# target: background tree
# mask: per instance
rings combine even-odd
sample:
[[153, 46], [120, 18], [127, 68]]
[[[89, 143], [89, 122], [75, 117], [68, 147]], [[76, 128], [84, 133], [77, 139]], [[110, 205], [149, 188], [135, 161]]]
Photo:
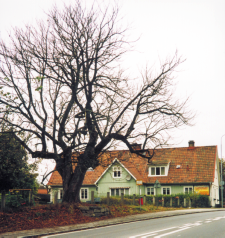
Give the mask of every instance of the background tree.
[[[68, 202], [79, 201], [79, 191], [86, 172], [89, 167], [95, 168], [99, 163], [98, 156], [107, 149], [119, 142], [125, 144], [132, 153], [137, 153], [150, 160], [152, 155], [143, 155], [143, 151], [133, 151], [131, 144], [137, 142], [143, 144], [143, 150], [147, 148], [154, 148], [167, 144], [169, 137], [169, 130], [188, 123], [191, 117], [186, 110], [186, 101], [182, 102], [173, 98], [174, 87], [172, 73], [182, 61], [176, 54], [173, 58], [161, 65], [160, 72], [154, 77], [148, 70], [136, 81], [132, 79], [125, 77], [119, 66], [119, 61], [129, 45], [125, 38], [125, 30], [120, 27], [118, 19], [118, 8], [113, 8], [101, 10], [99, 6], [93, 5], [91, 9], [86, 9], [77, 1], [74, 6], [65, 6], [62, 11], [55, 7], [49, 13], [47, 22], [40, 22], [35, 26], [28, 26], [24, 29], [15, 28], [11, 36], [11, 44], [0, 43], [0, 85], [2, 89], [0, 102], [11, 114], [10, 120], [4, 119], [13, 129], [15, 135], [34, 158], [54, 159], [56, 163], [56, 168], [62, 177], [64, 193], [63, 200]], [[24, 144], [19, 132], [31, 135], [28, 145]], [[72, 157], [72, 152], [80, 152], [76, 158]]]
[[1, 130], [0, 135], [0, 191], [3, 190], [7, 191], [10, 189], [31, 189], [35, 193], [38, 188], [38, 184], [36, 180], [37, 174], [33, 173], [34, 168], [35, 169], [33, 164], [29, 165], [28, 162], [28, 157], [26, 152], [22, 145], [16, 140], [10, 130], [4, 131], [6, 130]]

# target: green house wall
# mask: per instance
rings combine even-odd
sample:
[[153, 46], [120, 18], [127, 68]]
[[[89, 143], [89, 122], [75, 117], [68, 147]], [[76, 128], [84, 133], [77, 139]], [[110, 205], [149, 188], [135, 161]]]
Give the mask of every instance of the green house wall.
[[[86, 199], [81, 199], [82, 202], [90, 201], [91, 199], [91, 192], [94, 191], [94, 197], [105, 197], [107, 196], [107, 192], [110, 192], [110, 188], [128, 188], [129, 186], [129, 195], [133, 195], [134, 194], [138, 197], [139, 195], [144, 196], [142, 195], [147, 195], [147, 188], [150, 187], [154, 187], [154, 184], [145, 185], [139, 186], [136, 185], [136, 181], [135, 179], [131, 177], [132, 178], [128, 181], [127, 182], [126, 176], [130, 174], [124, 169], [122, 169], [122, 177], [120, 178], [113, 178], [112, 172], [113, 172], [111, 167], [108, 172], [103, 175], [103, 176], [96, 185], [84, 185], [81, 187], [87, 189], [88, 193], [88, 198]], [[159, 195], [162, 194], [162, 188], [165, 187], [170, 187], [171, 189], [171, 194], [177, 194], [184, 193], [184, 188], [187, 187], [193, 187], [193, 185], [193, 184], [170, 185], [165, 184], [161, 184], [161, 187], [154, 190], [155, 191], [155, 195]], [[52, 190], [52, 195], [62, 189], [62, 187], [60, 186], [55, 186]], [[194, 186], [208, 186], [207, 184], [203, 185], [204, 184], [195, 184]]]
[[[100, 197], [104, 197], [107, 196], [107, 192], [111, 192], [111, 188], [129, 188], [129, 195], [137, 194], [137, 191], [139, 194], [139, 186], [136, 185], [136, 181], [122, 166], [122, 171], [121, 176], [120, 178], [114, 178], [113, 174], [113, 167], [116, 166], [121, 166], [118, 162], [117, 162], [113, 164], [101, 178], [98, 182], [97, 184], [98, 188], [98, 194]], [[142, 186], [142, 192], [144, 192], [144, 186]]]
[[[102, 176], [97, 182], [96, 184], [90, 185], [82, 185], [82, 188], [87, 189], [88, 195], [87, 199], [81, 199], [82, 202], [90, 201], [91, 199], [91, 192], [94, 191], [94, 197], [106, 197], [108, 192], [109, 192], [111, 196], [111, 189], [118, 189], [129, 188], [129, 195], [131, 195], [135, 194], [137, 196], [142, 195], [147, 195], [147, 188], [150, 187], [154, 188], [154, 184], [145, 184], [140, 186], [136, 185], [136, 179], [117, 161], [105, 171]], [[193, 188], [193, 184], [171, 184], [173, 185], [165, 184], [161, 184], [161, 188], [155, 188], [154, 191], [155, 195], [159, 195], [163, 193], [162, 191], [163, 187], [169, 187], [171, 192], [171, 194], [177, 194], [184, 193], [184, 188], [187, 187], [191, 187]], [[115, 166], [120, 166], [121, 168], [121, 177], [118, 178], [114, 177], [114, 173], [113, 168]], [[63, 188], [59, 185], [58, 187], [53, 187], [52, 196], [56, 190], [59, 190]], [[202, 184], [195, 184], [194, 186], [205, 186]], [[210, 184], [205, 184], [206, 187]]]
[[[96, 185], [97, 185], [97, 195], [100, 197], [106, 197], [109, 191], [111, 195], [111, 188], [129, 188], [129, 195], [134, 195], [132, 194], [140, 195], [138, 194], [145, 195], [147, 194], [147, 187], [154, 187], [154, 184], [145, 184], [141, 186], [136, 185], [136, 181], [134, 177], [130, 176], [128, 175], [130, 175], [125, 168], [122, 167], [122, 173], [121, 178], [114, 178], [113, 173], [113, 166], [121, 166], [119, 162], [115, 162], [105, 173], [99, 180]], [[194, 185], [190, 184], [174, 185], [161, 184], [160, 188], [155, 189], [155, 195], [158, 194], [156, 195], [162, 194], [162, 188], [165, 187], [170, 187], [171, 191], [171, 194], [176, 194], [183, 193], [184, 191], [184, 187], [189, 187]], [[127, 177], [131, 177], [128, 181]]]
[[91, 192], [94, 191], [94, 197], [98, 197], [97, 189], [99, 189], [94, 185], [84, 185], [80, 188], [84, 188], [88, 190], [88, 198], [86, 199], [81, 199], [81, 203], [82, 202], [90, 201], [91, 199]]

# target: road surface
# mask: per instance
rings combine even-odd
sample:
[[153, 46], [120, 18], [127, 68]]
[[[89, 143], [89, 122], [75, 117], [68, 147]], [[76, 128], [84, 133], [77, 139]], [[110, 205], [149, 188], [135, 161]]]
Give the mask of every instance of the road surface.
[[144, 238], [151, 237], [156, 238], [167, 237], [172, 238], [176, 237], [183, 238], [198, 238], [203, 237], [210, 238], [214, 237], [219, 238], [225, 237], [225, 211], [219, 211], [217, 212], [206, 212], [194, 214], [181, 215], [177, 216], [154, 219], [142, 221], [128, 223], [98, 228], [66, 233], [64, 233], [48, 236], [43, 236], [51, 238], [55, 237], [57, 238], [66, 237], [74, 237], [79, 238], [83, 237], [88, 238], [116, 238], [114, 237], [123, 238]]

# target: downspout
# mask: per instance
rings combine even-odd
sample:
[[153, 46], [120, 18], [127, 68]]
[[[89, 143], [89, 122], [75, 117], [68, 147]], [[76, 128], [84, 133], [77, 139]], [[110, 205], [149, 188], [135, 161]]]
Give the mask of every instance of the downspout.
[[212, 182], [209, 182], [209, 194], [211, 206], [212, 206], [213, 201], [213, 197], [211, 195], [211, 188]]

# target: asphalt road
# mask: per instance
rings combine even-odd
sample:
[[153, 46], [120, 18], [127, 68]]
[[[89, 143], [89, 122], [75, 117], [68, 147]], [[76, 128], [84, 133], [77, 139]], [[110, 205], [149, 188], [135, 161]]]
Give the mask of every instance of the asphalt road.
[[216, 212], [208, 212], [193, 214], [182, 215], [142, 221], [127, 223], [123, 224], [85, 230], [67, 233], [62, 233], [57, 235], [47, 236], [43, 237], [74, 237], [78, 238], [82, 237], [89, 238], [113, 238], [117, 237], [120, 238], [143, 238], [152, 237], [159, 238], [163, 237], [196, 238], [204, 237], [208, 238], [220, 238], [225, 237], [225, 211], [220, 211]]

